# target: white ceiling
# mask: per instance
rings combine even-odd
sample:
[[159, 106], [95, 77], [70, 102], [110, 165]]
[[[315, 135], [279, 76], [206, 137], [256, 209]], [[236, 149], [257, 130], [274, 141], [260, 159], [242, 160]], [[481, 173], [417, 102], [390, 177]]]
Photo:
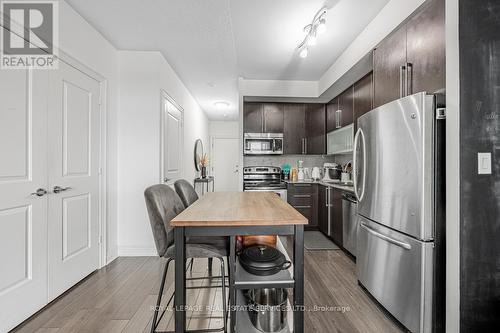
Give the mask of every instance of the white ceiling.
[[[318, 80], [345, 49], [376, 15], [389, 0], [167, 0], [65, 0], [120, 50], [159, 50], [177, 73], [211, 120], [237, 120], [238, 96], [237, 78], [241, 77], [252, 79], [287, 80]], [[296, 48], [304, 37], [303, 27], [311, 21], [314, 15], [324, 4], [330, 8], [327, 17], [327, 32], [319, 36], [317, 45], [310, 48], [309, 56], [305, 59], [299, 58]], [[230, 103], [228, 110], [221, 110], [213, 105], [218, 101], [226, 101]]]

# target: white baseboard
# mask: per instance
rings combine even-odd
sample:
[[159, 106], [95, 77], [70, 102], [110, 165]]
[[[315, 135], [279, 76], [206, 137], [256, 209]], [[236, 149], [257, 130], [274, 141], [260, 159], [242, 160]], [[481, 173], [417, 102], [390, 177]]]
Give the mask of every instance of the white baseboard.
[[118, 249], [118, 256], [122, 257], [127, 256], [135, 257], [154, 256], [158, 256], [158, 254], [155, 247], [145, 247], [123, 246], [119, 246]]

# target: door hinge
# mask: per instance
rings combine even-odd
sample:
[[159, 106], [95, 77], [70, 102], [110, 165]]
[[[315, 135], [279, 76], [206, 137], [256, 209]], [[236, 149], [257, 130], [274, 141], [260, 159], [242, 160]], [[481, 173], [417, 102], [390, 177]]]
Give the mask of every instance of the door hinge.
[[99, 237], [99, 239], [98, 244], [102, 244], [103, 238], [101, 234]]
[[101, 175], [102, 175], [102, 168], [99, 168], [98, 170], [98, 174]]
[[437, 120], [441, 120], [446, 119], [446, 108], [437, 108], [436, 111], [436, 118]]

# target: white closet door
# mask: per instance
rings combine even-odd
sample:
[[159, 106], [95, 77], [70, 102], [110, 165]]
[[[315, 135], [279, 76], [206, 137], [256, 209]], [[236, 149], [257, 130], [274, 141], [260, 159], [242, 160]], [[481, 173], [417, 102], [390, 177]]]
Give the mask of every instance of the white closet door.
[[40, 191], [40, 196], [30, 194], [39, 189], [46, 189], [47, 179], [46, 161], [47, 143], [46, 137], [47, 105], [46, 88], [48, 84], [47, 70], [30, 71], [26, 70], [1, 70], [0, 77], [0, 266], [0, 332], [6, 332], [34, 313], [47, 303], [47, 195]]
[[162, 123], [161, 135], [162, 139], [162, 175], [165, 183], [173, 183], [181, 177], [182, 168], [183, 130], [183, 118], [182, 109], [173, 104], [165, 95], [163, 96]]
[[97, 81], [61, 61], [58, 71], [50, 71], [48, 141], [49, 147], [48, 181], [51, 192], [48, 204], [49, 244], [49, 300], [53, 299], [99, 267], [99, 178], [100, 134], [99, 105], [100, 89]]

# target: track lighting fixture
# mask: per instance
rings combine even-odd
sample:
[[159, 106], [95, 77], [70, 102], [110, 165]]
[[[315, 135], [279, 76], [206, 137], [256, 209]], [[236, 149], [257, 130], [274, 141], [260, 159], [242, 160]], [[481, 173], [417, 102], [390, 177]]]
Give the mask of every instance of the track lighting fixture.
[[300, 57], [305, 58], [308, 56], [308, 46], [313, 46], [317, 44], [317, 34], [325, 33], [326, 29], [326, 19], [325, 17], [327, 12], [327, 8], [323, 6], [316, 14], [313, 19], [311, 23], [304, 27], [304, 31], [306, 35], [304, 39], [297, 48], [299, 52]]

